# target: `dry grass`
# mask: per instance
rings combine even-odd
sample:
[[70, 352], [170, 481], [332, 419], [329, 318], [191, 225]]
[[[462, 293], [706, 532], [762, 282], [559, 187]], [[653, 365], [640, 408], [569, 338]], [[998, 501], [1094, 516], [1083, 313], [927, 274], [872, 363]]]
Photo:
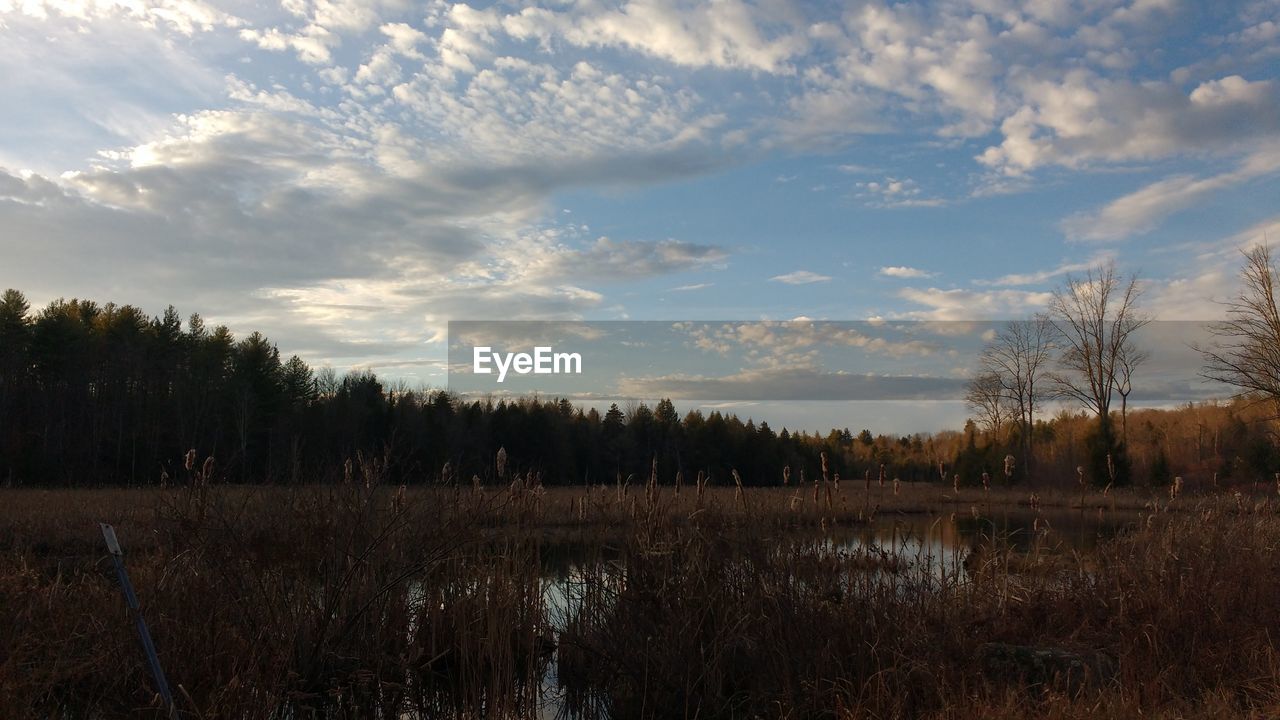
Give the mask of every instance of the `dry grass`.
[[[128, 553], [127, 562], [184, 717], [532, 717], [537, 713], [540, 679], [553, 657], [567, 691], [566, 706], [586, 716], [647, 717], [1268, 717], [1280, 712], [1280, 661], [1272, 629], [1280, 626], [1280, 521], [1273, 501], [1118, 493], [1085, 497], [1089, 512], [1146, 508], [1141, 527], [1085, 556], [1047, 552], [1034, 543], [1028, 555], [993, 537], [972, 557], [930, 558], [917, 542], [904, 555], [889, 548], [838, 549], [829, 533], [889, 513], [972, 513], [1031, 504], [1024, 492], [903, 485], [899, 489], [846, 481], [827, 498], [810, 487], [761, 489], [633, 486], [544, 490], [519, 481], [501, 489], [439, 488], [403, 491], [378, 485], [376, 467], [362, 467], [348, 484], [310, 488], [8, 491], [0, 508], [0, 717], [131, 717], [157, 711], [149, 679], [96, 526], [99, 520], [115, 524]], [[1057, 648], [1101, 661], [1081, 678], [1035, 677], [990, 670], [978, 656], [984, 643]], [[551, 536], [573, 536], [588, 555], [574, 565], [564, 612], [549, 605], [541, 565]], [[1040, 507], [1070, 507], [1080, 496], [1040, 494]]]
[[[580, 580], [574, 612], [561, 641], [562, 675], [615, 718], [662, 716], [655, 708], [678, 708], [685, 717], [742, 717], [763, 712], [787, 717], [896, 718], [933, 717], [1274, 717], [1280, 710], [1280, 658], [1274, 634], [1280, 620], [1280, 520], [1271, 505], [1246, 512], [1215, 510], [1153, 516], [1134, 532], [1100, 547], [1093, 557], [1044, 564], [1012, 563], [998, 548], [977, 572], [960, 561], [928, 557], [922, 549], [888, 569], [819, 544], [778, 545], [706, 525], [695, 528], [660, 527], [642, 532], [618, 564], [597, 566]], [[983, 661], [983, 647], [1048, 650], [1080, 661], [1078, 670]]]
[[126, 717], [155, 704], [150, 682], [94, 521], [113, 521], [128, 552], [127, 563], [180, 706], [192, 716], [240, 718], [306, 715], [384, 717], [408, 710], [427, 716], [465, 705], [515, 711], [522, 698], [512, 691], [538, 675], [547, 633], [537, 562], [527, 545], [483, 537], [476, 531], [481, 503], [445, 508], [398, 498], [394, 492], [354, 484], [294, 491], [229, 489], [201, 495], [194, 490], [157, 494], [64, 491], [47, 494], [20, 494], [6, 507], [5, 554], [0, 565], [0, 604], [8, 615], [0, 630], [0, 717]]

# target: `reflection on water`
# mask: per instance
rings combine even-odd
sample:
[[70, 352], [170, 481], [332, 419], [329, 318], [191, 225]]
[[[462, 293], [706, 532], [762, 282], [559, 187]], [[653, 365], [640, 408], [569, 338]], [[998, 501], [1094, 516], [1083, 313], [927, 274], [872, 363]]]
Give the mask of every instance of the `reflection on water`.
[[[861, 564], [866, 573], [895, 573], [897, 568], [908, 563], [918, 571], [939, 575], [961, 573], [967, 558], [994, 543], [1012, 553], [1052, 554], [1091, 551], [1101, 542], [1137, 524], [1138, 512], [1055, 509], [999, 508], [987, 511], [978, 505], [945, 514], [882, 515], [869, 525], [769, 531], [778, 553], [800, 546], [878, 561]], [[543, 594], [550, 620], [558, 633], [565, 627], [588, 574], [620, 559], [620, 552], [606, 539], [569, 537], [546, 542], [540, 548]], [[549, 662], [542, 680], [542, 698], [538, 711], [538, 718], [606, 718], [608, 702], [602, 697], [570, 697], [561, 686], [554, 657]]]

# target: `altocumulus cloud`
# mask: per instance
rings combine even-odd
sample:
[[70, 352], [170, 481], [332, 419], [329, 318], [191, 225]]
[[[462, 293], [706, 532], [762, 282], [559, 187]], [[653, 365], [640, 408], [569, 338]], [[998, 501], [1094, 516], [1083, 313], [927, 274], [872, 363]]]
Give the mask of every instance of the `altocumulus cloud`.
[[[1054, 220], [1068, 239], [1111, 242], [1150, 231], [1182, 207], [1279, 172], [1280, 96], [1273, 78], [1274, 4], [1252, 3], [1212, 10], [1175, 2], [1112, 0], [1028, 4], [855, 2], [837, 7], [788, 2], [646, 0], [528, 5], [309, 0], [262, 6], [201, 0], [69, 4], [0, 2], [0, 72], [6, 79], [6, 145], [0, 148], [0, 205], [5, 283], [22, 285], [38, 302], [70, 294], [210, 311], [239, 328], [258, 327], [311, 360], [413, 362], [449, 317], [572, 317], [626, 311], [624, 283], [691, 272], [680, 288], [709, 287], [706, 272], [723, 272], [737, 250], [730, 242], [665, 230], [640, 236], [623, 227], [593, 229], [554, 212], [556, 195], [585, 190], [627, 191], [722, 171], [767, 156], [843, 146], [862, 135], [906, 128], [934, 145], [965, 149], [950, 197], [934, 196], [935, 178], [908, 181], [900, 168], [885, 168], [871, 205], [946, 205], [998, 186], [1034, 187], [1039, 175], [1154, 166], [1167, 173], [1094, 207]], [[1046, 301], [1039, 290], [905, 288], [895, 297], [930, 317], [1019, 314]], [[1212, 61], [1175, 62], [1160, 51], [1167, 26], [1194, 27], [1206, 12], [1221, 26]], [[771, 276], [783, 285], [809, 285], [833, 279], [810, 269]], [[909, 266], [885, 266], [880, 274], [907, 280], [933, 276]], [[1009, 273], [995, 285], [1043, 282], [1050, 274]]]

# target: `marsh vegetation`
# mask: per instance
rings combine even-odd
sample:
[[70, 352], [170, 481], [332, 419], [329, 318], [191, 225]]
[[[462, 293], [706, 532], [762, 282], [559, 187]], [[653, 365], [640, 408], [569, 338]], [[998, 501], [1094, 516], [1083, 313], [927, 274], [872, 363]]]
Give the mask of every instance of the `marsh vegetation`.
[[548, 489], [529, 486], [404, 489], [382, 484], [373, 465], [356, 468], [350, 483], [298, 488], [194, 487], [124, 491], [6, 491], [0, 535], [5, 548], [0, 574], [0, 715], [7, 717], [129, 717], [162, 713], [94, 521], [113, 521], [183, 717], [270, 718], [333, 717], [996, 717], [1271, 716], [1280, 708], [1280, 666], [1273, 633], [1280, 621], [1280, 506], [1272, 498], [1124, 493], [1023, 497], [1012, 492], [911, 485], [886, 491], [876, 518], [858, 511], [867, 489], [847, 485], [814, 503], [812, 488], [686, 490], [605, 487]]

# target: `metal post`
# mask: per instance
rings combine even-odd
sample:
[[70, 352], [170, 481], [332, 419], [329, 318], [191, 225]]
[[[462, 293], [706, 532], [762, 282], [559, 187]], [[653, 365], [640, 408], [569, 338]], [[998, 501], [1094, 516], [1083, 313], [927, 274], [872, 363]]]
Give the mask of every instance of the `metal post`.
[[108, 549], [114, 563], [118, 579], [127, 604], [134, 618], [135, 624], [153, 677], [169, 717], [173, 720], [178, 718], [176, 707], [149, 631], [141, 611], [139, 602], [129, 579], [123, 560], [123, 552], [111, 524], [100, 523], [100, 527]]

